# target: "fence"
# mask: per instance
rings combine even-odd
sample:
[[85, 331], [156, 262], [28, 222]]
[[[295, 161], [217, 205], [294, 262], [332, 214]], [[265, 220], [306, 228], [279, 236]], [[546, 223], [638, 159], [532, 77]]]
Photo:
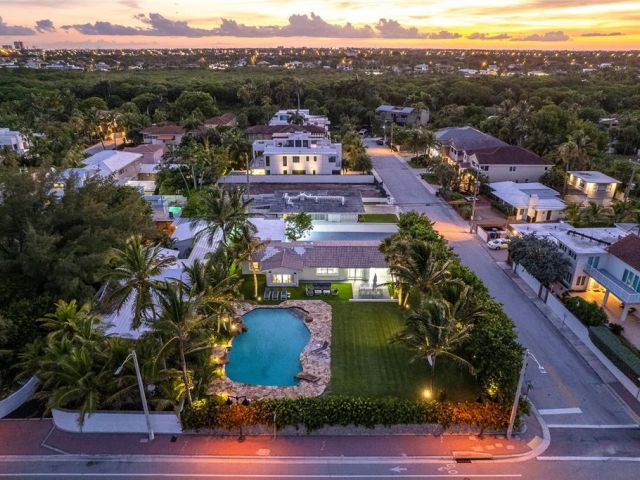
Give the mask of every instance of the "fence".
[[32, 377], [19, 389], [0, 401], [0, 418], [3, 418], [21, 406], [22, 404], [31, 399], [39, 384], [38, 378]]
[[[52, 413], [54, 425], [61, 430], [69, 432], [100, 433], [147, 433], [147, 427], [144, 414], [140, 412], [130, 412], [108, 411], [92, 413], [86, 416], [82, 427], [79, 422], [79, 412], [61, 409], [53, 409]], [[159, 434], [172, 434], [181, 433], [182, 429], [180, 419], [172, 412], [151, 412], [150, 419], [153, 431]]]

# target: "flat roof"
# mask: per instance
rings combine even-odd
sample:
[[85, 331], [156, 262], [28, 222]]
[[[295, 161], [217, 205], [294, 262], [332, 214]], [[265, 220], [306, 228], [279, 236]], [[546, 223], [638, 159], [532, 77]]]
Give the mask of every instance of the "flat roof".
[[[489, 183], [489, 185], [494, 195], [515, 208], [525, 208], [530, 206], [538, 210], [563, 210], [567, 205], [559, 198], [560, 193], [538, 182], [526, 183], [517, 183], [509, 181]], [[537, 199], [531, 198], [535, 196], [539, 197]]]
[[364, 213], [364, 208], [360, 191], [321, 191], [287, 190], [285, 191], [277, 191], [270, 195], [255, 197], [251, 205], [252, 211], [256, 213], [271, 214], [296, 213], [300, 212], [315, 213]]
[[573, 176], [585, 181], [589, 183], [608, 184], [613, 183], [621, 183], [620, 181], [601, 172], [597, 171], [569, 171], [568, 173]]

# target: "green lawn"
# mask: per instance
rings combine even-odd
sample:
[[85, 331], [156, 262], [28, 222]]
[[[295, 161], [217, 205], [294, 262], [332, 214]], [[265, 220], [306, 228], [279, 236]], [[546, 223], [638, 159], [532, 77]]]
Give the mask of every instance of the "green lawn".
[[[291, 293], [290, 300], [306, 300], [313, 299], [326, 301], [329, 303], [342, 302], [346, 302], [353, 297], [351, 283], [331, 283], [331, 289], [338, 289], [338, 296], [330, 296], [326, 295], [314, 297], [307, 297], [304, 290], [308, 283], [303, 283], [296, 287], [287, 287], [287, 291]], [[253, 294], [253, 275], [243, 275], [244, 280], [242, 290], [244, 298], [250, 301], [254, 301]], [[258, 293], [260, 297], [264, 294], [266, 280], [264, 275], [258, 275]], [[261, 300], [256, 303], [272, 305], [280, 303], [280, 301], [265, 301]]]
[[[409, 363], [410, 352], [400, 345], [390, 344], [389, 339], [403, 326], [403, 312], [395, 303], [333, 303], [332, 380], [327, 394], [358, 395], [377, 397], [390, 396], [412, 399], [417, 399], [423, 389], [431, 385], [430, 368], [424, 363]], [[435, 392], [444, 390], [448, 399], [474, 399], [478, 392], [473, 376], [440, 358], [437, 370]]]
[[370, 213], [368, 214], [362, 214], [358, 215], [358, 222], [363, 223], [397, 223], [398, 217], [394, 214], [390, 213], [386, 213], [374, 214]]

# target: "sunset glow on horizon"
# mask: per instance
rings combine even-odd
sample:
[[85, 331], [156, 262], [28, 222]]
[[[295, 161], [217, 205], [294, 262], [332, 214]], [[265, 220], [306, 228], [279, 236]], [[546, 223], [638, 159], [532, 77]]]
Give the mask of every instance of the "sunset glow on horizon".
[[622, 0], [489, 0], [480, 3], [476, 0], [400, 0], [392, 4], [369, 0], [329, 0], [322, 2], [303, 0], [252, 0], [231, 2], [192, 0], [105, 0], [98, 3], [75, 0], [4, 0], [0, 21], [0, 44], [20, 40], [26, 44], [47, 48], [119, 48], [303, 46], [324, 47], [488, 48], [513, 49], [628, 50], [640, 49], [640, 1]]

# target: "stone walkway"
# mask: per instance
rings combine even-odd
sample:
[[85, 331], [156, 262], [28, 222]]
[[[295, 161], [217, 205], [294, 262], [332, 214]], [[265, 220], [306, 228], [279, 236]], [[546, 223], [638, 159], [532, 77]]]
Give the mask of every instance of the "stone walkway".
[[[257, 308], [295, 308], [299, 310], [312, 336], [300, 355], [302, 373], [318, 378], [315, 382], [300, 380], [298, 385], [292, 386], [268, 386], [244, 384], [236, 382], [224, 376], [211, 383], [208, 390], [209, 394], [223, 394], [245, 396], [251, 399], [274, 398], [296, 398], [317, 396], [323, 393], [331, 378], [331, 333], [332, 315], [331, 306], [324, 301], [314, 300], [288, 300], [276, 306], [265, 306], [246, 303], [241, 303], [236, 306], [237, 315], [241, 316]], [[318, 352], [312, 353], [323, 345], [327, 341], [327, 347]]]

